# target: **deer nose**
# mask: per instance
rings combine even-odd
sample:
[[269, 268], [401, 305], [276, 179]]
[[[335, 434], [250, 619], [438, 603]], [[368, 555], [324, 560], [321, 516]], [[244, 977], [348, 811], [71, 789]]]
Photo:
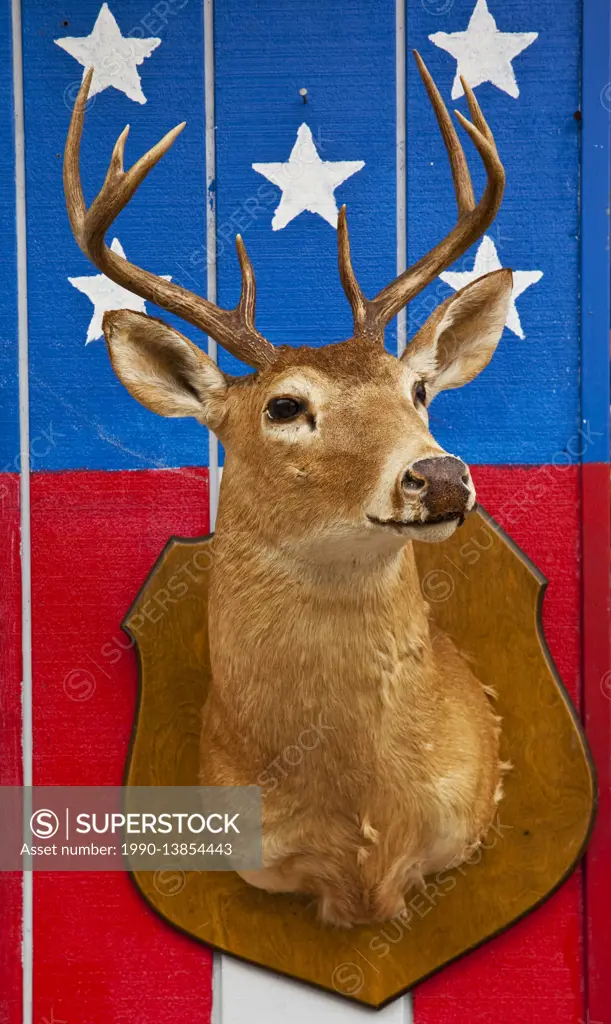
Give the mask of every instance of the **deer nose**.
[[419, 494], [430, 519], [447, 518], [453, 516], [461, 517], [465, 514], [472, 492], [471, 478], [468, 467], [459, 459], [452, 456], [440, 456], [421, 460], [413, 464], [403, 475], [402, 486], [404, 491]]

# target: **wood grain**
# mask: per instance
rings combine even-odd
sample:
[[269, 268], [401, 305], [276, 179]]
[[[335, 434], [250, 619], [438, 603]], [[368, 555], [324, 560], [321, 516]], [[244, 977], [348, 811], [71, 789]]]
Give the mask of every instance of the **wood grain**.
[[[545, 579], [485, 513], [479, 510], [443, 545], [417, 545], [417, 558], [423, 588], [436, 623], [450, 634], [470, 658], [481, 681], [496, 689], [503, 722], [503, 755], [515, 765], [506, 782], [506, 794], [480, 860], [439, 875], [408, 902], [408, 916], [385, 925], [342, 932], [320, 927], [308, 902], [298, 897], [272, 896], [250, 888], [233, 873], [188, 873], [179, 892], [165, 893], [153, 873], [135, 873], [136, 884], [150, 905], [175, 926], [205, 943], [377, 1008], [517, 920], [551, 894], [573, 869], [585, 846], [592, 821], [595, 787], [586, 744], [574, 711], [553, 666], [538, 623]], [[214, 539], [171, 539], [124, 622], [125, 629], [135, 638], [139, 655], [140, 698], [126, 780], [129, 785], [193, 785], [197, 782], [200, 711], [206, 697], [209, 676], [206, 604], [210, 569], [214, 556]]]

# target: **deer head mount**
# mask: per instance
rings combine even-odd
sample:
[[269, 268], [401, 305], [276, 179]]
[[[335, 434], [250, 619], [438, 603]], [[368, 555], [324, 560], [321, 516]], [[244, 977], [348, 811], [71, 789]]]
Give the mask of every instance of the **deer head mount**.
[[[103, 273], [120, 285], [198, 327], [258, 372], [245, 378], [230, 378], [194, 343], [156, 319], [129, 311], [108, 312], [104, 319], [104, 332], [114, 370], [132, 395], [146, 407], [164, 416], [192, 416], [215, 431], [228, 450], [256, 462], [259, 478], [278, 481], [290, 468], [296, 486], [307, 478], [322, 492], [325, 473], [337, 497], [338, 480], [357, 476], [361, 484], [344, 510], [350, 519], [365, 503], [368, 524], [403, 526], [458, 521], [475, 501], [467, 467], [440, 449], [428, 431], [427, 405], [440, 390], [457, 387], [472, 379], [487, 365], [501, 336], [512, 286], [511, 270], [501, 270], [483, 277], [444, 302], [421, 328], [399, 361], [384, 350], [384, 329], [402, 308], [470, 247], [488, 229], [500, 206], [506, 180], [493, 135], [467, 82], [463, 83], [472, 120], [455, 114], [481, 156], [488, 178], [477, 204], [464, 151], [446, 107], [419, 54], [414, 54], [439, 125], [451, 166], [458, 210], [457, 222], [442, 241], [370, 300], [363, 295], [352, 266], [345, 206], [338, 217], [339, 276], [353, 311], [354, 335], [350, 340], [320, 348], [273, 346], [255, 327], [256, 284], [253, 269], [240, 236], [235, 240], [242, 273], [241, 297], [235, 309], [225, 310], [174, 283], [162, 279], [114, 254], [104, 241], [109, 228], [153, 166], [163, 157], [185, 125], [180, 123], [125, 172], [122, 158], [129, 125], [117, 139], [103, 187], [89, 208], [85, 204], [80, 176], [79, 153], [85, 110], [93, 70], [85, 76], [73, 110], [65, 149], [64, 184], [70, 224], [80, 248]], [[265, 467], [255, 455], [254, 437], [259, 437], [266, 449]], [[382, 458], [386, 493], [366, 499], [379, 483]], [[320, 498], [318, 513], [329, 507], [331, 493]]]
[[258, 372], [237, 378], [226, 375], [199, 347], [160, 321], [128, 310], [106, 313], [103, 326], [114, 370], [131, 394], [149, 409], [166, 416], [192, 416], [218, 433], [227, 450], [215, 536], [208, 613], [212, 680], [203, 715], [201, 781], [211, 785], [261, 784], [268, 766], [318, 714], [329, 738], [265, 798], [262, 871], [242, 873], [247, 882], [272, 892], [295, 891], [317, 896], [321, 920], [338, 924], [384, 920], [402, 912], [405, 893], [422, 875], [461, 861], [486, 832], [501, 794], [497, 720], [481, 687], [448, 639], [431, 636], [410, 540], [440, 540], [450, 535], [476, 501], [468, 466], [439, 447], [429, 431], [427, 405], [438, 391], [468, 382], [489, 362], [503, 330], [512, 286], [512, 273], [504, 269], [479, 279], [440, 304], [398, 359], [384, 350], [384, 326], [488, 228], [500, 205], [505, 179], [492, 134], [468, 85], [464, 83], [472, 121], [457, 115], [482, 158], [489, 180], [477, 204], [463, 151], [439, 93], [419, 56], [415, 55], [449, 154], [458, 206], [458, 220], [445, 239], [370, 301], [363, 295], [352, 268], [345, 211], [341, 212], [338, 230], [340, 276], [354, 314], [354, 336], [322, 348], [274, 346], [255, 329], [255, 278], [241, 239], [236, 241], [242, 272], [242, 294], [235, 310], [223, 309], [122, 259], [104, 244], [108, 227], [184, 126], [176, 127], [127, 172], [122, 167], [127, 128], [117, 140], [102, 190], [87, 210], [80, 181], [79, 148], [91, 72], [86, 76], [75, 105], [66, 145], [64, 180], [70, 223], [81, 249], [109, 278], [203, 330]]

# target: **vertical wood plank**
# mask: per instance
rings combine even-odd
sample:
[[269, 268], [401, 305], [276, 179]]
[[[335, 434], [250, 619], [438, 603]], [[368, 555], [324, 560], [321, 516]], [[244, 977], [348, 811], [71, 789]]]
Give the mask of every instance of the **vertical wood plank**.
[[[580, 446], [566, 447], [579, 430], [579, 300], [579, 123], [580, 29], [581, 1], [571, 0], [558, 4], [544, 0], [488, 0], [487, 10], [502, 33], [538, 33], [538, 37], [512, 61], [519, 94], [516, 98], [487, 81], [476, 87], [475, 94], [494, 133], [508, 180], [500, 212], [488, 233], [502, 265], [517, 271], [541, 271], [544, 275], [515, 300], [525, 339], [507, 329], [490, 365], [471, 385], [441, 394], [431, 407], [431, 428], [442, 446], [471, 462], [483, 464], [533, 464], [579, 461]], [[412, 263], [447, 233], [455, 222], [456, 210], [452, 181], [442, 140], [412, 57], [408, 61], [408, 262]], [[458, 61], [429, 37], [466, 31], [476, 6], [475, 0], [408, 0], [408, 51], [418, 48], [436, 81], [449, 109], [469, 115], [465, 98], [450, 96]], [[407, 334], [411, 337], [438, 303], [453, 292], [449, 285], [438, 280], [409, 305]], [[486, 178], [478, 155], [463, 129], [459, 128], [478, 197]], [[472, 271], [478, 243], [451, 270]]]
[[604, 1020], [611, 1002], [611, 955], [608, 937], [608, 909], [611, 904], [611, 883], [608, 869], [611, 846], [611, 618], [609, 579], [611, 540], [609, 458], [609, 339], [610, 317], [609, 273], [610, 112], [611, 108], [611, 10], [608, 0], [583, 4], [583, 112], [581, 246], [582, 329], [581, 414], [583, 429], [593, 436], [582, 465], [583, 620], [583, 683], [587, 735], [597, 764], [599, 788], [599, 812], [585, 864], [587, 1000], [588, 1020]]
[[[62, 155], [71, 111], [84, 69], [77, 59], [55, 42], [88, 37], [105, 6], [98, 0], [70, 0], [62, 4], [23, 0], [28, 223], [29, 315], [33, 436], [52, 424], [57, 439], [42, 468], [56, 470], [79, 468], [120, 470], [207, 464], [207, 434], [194, 420], [167, 420], [144, 409], [129, 396], [114, 374], [102, 338], [85, 343], [94, 307], [87, 295], [71, 285], [67, 278], [93, 277], [98, 273], [79, 250], [71, 234], [63, 200]], [[188, 127], [151, 173], [108, 233], [109, 244], [116, 236], [130, 260], [203, 295], [206, 291], [206, 187], [202, 4], [196, 0], [176, 0], [152, 3], [148, 0], [111, 1], [108, 6], [124, 41], [111, 41], [97, 58], [119, 86], [129, 61], [130, 47], [144, 39], [160, 41], [136, 69], [146, 102], [136, 102], [113, 84], [89, 100], [83, 135], [81, 162], [85, 195], [90, 203], [103, 183], [114, 141], [127, 123], [131, 125], [124, 158], [128, 167], [175, 125], [185, 119]], [[165, 319], [205, 347], [204, 335], [147, 303], [147, 312]]]
[[2, 277], [2, 289], [0, 293], [0, 473], [19, 473], [18, 349], [17, 342], [17, 279], [16, 256], [14, 117], [13, 69], [11, 37], [12, 29], [10, 0], [5, 0], [0, 6], [0, 118], [3, 142], [0, 152], [0, 226], [3, 242], [0, 254], [0, 270]]
[[[0, 121], [3, 131], [3, 144], [0, 156], [0, 226], [2, 237], [2, 288], [0, 294], [0, 580], [0, 618], [2, 625], [0, 644], [0, 784], [21, 785], [24, 777], [24, 749], [22, 691], [25, 695], [22, 648], [22, 559], [28, 554], [23, 551], [21, 524], [22, 509], [20, 480], [22, 468], [27, 481], [27, 408], [20, 410], [19, 366], [27, 355], [23, 333], [25, 306], [25, 281], [19, 280], [17, 250], [23, 251], [23, 223], [18, 223], [22, 208], [23, 131], [19, 23], [15, 16], [15, 5], [7, 0], [0, 5]], [[26, 879], [18, 873], [0, 874], [0, 1018], [10, 1024], [22, 1021], [22, 1010], [28, 991], [27, 939], [24, 929]], [[20, 156], [19, 174], [17, 166], [17, 148]]]
[[[235, 233], [241, 232], [257, 274], [258, 296], [257, 327], [276, 344], [317, 345], [351, 336], [351, 315], [338, 278], [336, 230], [319, 215], [304, 211], [279, 230], [272, 230], [272, 218], [282, 192], [253, 170], [252, 163], [287, 162], [301, 125], [307, 123], [322, 161], [365, 161], [365, 167], [336, 190], [337, 205], [347, 202], [355, 268], [366, 294], [375, 293], [396, 275], [399, 248], [397, 236], [397, 167], [396, 12], [394, 6], [375, 0], [354, 4], [286, 0], [280, 5], [265, 0], [251, 7], [234, 0], [215, 0], [217, 290], [220, 304], [233, 306], [239, 293], [239, 272], [234, 246]], [[368, 1011], [223, 957], [216, 973], [215, 1003], [217, 1024], [232, 1024], [246, 1019], [274, 1024], [286, 1019], [287, 1010], [295, 1021], [318, 1019], [323, 1023], [363, 1020]], [[381, 1018], [395, 1024], [411, 1021], [409, 997], [382, 1012]], [[234, 373], [245, 370], [235, 359], [219, 349], [219, 364]], [[397, 331], [394, 323], [386, 336], [388, 344], [396, 351]], [[307, 103], [299, 94], [307, 89]]]
[[[417, 987], [414, 992], [414, 1024], [486, 1024], [493, 1020], [497, 1024], [542, 1024], [585, 1024], [584, 1002], [583, 913], [580, 872], [575, 874], [540, 908], [505, 933]], [[543, 626], [552, 657], [574, 703], [579, 703], [580, 661], [579, 607], [580, 603], [579, 467], [525, 467], [473, 466], [472, 470], [479, 500], [549, 580], [543, 606]]]
[[[477, 86], [475, 93], [493, 130], [507, 173], [507, 189], [501, 210], [489, 233], [501, 264], [517, 271], [543, 271], [543, 277], [515, 300], [525, 339], [506, 329], [490, 367], [468, 387], [440, 396], [431, 408], [431, 429], [441, 443], [473, 465], [479, 499], [551, 580], [544, 607], [545, 632], [566, 685], [577, 701], [579, 664], [579, 497], [577, 465], [590, 444], [579, 430], [579, 146], [580, 0], [564, 3], [487, 0], [487, 10], [501, 32], [538, 33], [538, 37], [512, 61], [519, 94], [514, 96], [487, 81]], [[456, 1024], [460, 1021], [535, 1022], [544, 1018], [549, 1024], [576, 1023], [584, 1016], [583, 993], [582, 906], [579, 877], [573, 877], [547, 905], [493, 942], [420, 987], [415, 994], [415, 1024]], [[447, 232], [456, 217], [453, 190], [445, 153], [415, 69], [408, 62], [408, 256], [411, 263]], [[466, 110], [465, 98], [451, 99], [457, 60], [430, 37], [466, 31], [477, 0], [408, 0], [408, 49], [417, 48], [429, 66], [450, 109]], [[438, 280], [409, 308], [408, 333], [412, 336], [435, 305], [452, 291]], [[476, 152], [462, 133], [478, 196], [485, 180]], [[472, 271], [478, 244], [451, 269]], [[550, 530], [542, 528], [542, 517], [550, 502], [557, 502]]]
[[[22, 785], [21, 651], [21, 603], [19, 542], [20, 534], [19, 479], [17, 475], [3, 472], [0, 477], [0, 617], [2, 624], [0, 641], [0, 785]], [[18, 1024], [21, 1020], [22, 996], [22, 876], [16, 872], [0, 872], [0, 1020], [5, 1024]]]
[[[132, 645], [119, 624], [170, 534], [199, 535], [208, 533], [207, 469], [178, 471], [34, 473], [32, 477], [32, 584], [34, 692], [34, 782], [38, 785], [121, 785], [135, 710], [137, 669]], [[178, 1020], [209, 1024], [211, 997], [211, 952], [165, 925], [144, 903], [126, 873], [39, 873], [34, 877], [34, 1021], [86, 1021], [90, 1024], [131, 1024], [135, 1020], [174, 1024]]]
[[[121, 35], [102, 56], [116, 81], [89, 101], [82, 148], [82, 169], [86, 199], [91, 202], [104, 177], [114, 141], [127, 121], [132, 125], [125, 160], [130, 165], [172, 126], [185, 118], [189, 125], [172, 152], [158, 165], [108, 237], [118, 237], [129, 259], [205, 294], [206, 271], [203, 16], [201, 4], [187, 0], [165, 2], [80, 0], [57, 6], [34, 0], [23, 0], [28, 222], [29, 319], [31, 352], [32, 438], [48, 438], [35, 449], [33, 488], [34, 765], [36, 783], [101, 784], [120, 782], [133, 714], [135, 663], [119, 624], [142, 579], [171, 533], [208, 529], [207, 471], [194, 469], [165, 473], [162, 469], [207, 463], [207, 435], [195, 422], [162, 420], [136, 405], [115, 378], [102, 339], [85, 342], [94, 306], [67, 279], [98, 274], [80, 253], [70, 233], [63, 201], [61, 159], [70, 112], [84, 70], [56, 40], [88, 37], [101, 13], [115, 17]], [[211, 998], [209, 953], [167, 929], [147, 909], [124, 876], [85, 875], [78, 879], [35, 877], [35, 1020], [132, 1019], [139, 1014], [160, 1021], [179, 1017], [208, 1024]], [[144, 102], [134, 102], [118, 85], [134, 44], [143, 38], [157, 41], [150, 55], [138, 65]], [[206, 340], [168, 316], [167, 320], [202, 344]], [[73, 537], [89, 535], [74, 561]], [[114, 558], [119, 535], [127, 539], [119, 561]], [[161, 467], [160, 474], [124, 472], [145, 467]], [[103, 470], [65, 475], [66, 468]]]
[[[351, 313], [338, 279], [336, 230], [319, 215], [303, 211], [282, 229], [272, 230], [272, 218], [281, 196], [280, 189], [252, 169], [252, 163], [287, 162], [302, 123], [308, 126], [322, 161], [365, 161], [365, 166], [336, 190], [337, 203], [347, 203], [355, 267], [365, 294], [375, 293], [396, 275], [396, 176], [395, 5], [376, 0], [358, 3], [288, 0], [278, 4], [265, 0], [251, 6], [235, 0], [217, 0], [215, 7], [217, 133], [218, 288], [221, 305], [234, 305], [239, 293], [239, 271], [234, 246], [235, 233], [242, 233], [258, 279], [258, 328], [275, 343], [316, 345], [351, 336]], [[223, 353], [222, 365], [236, 371], [236, 361]], [[298, 90], [307, 89], [307, 104]]]

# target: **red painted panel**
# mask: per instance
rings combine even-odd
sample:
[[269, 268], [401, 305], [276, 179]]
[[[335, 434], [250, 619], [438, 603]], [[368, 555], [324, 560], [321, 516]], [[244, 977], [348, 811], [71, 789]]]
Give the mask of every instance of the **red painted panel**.
[[[0, 478], [0, 745], [0, 785], [18, 785], [22, 782], [21, 717], [20, 683], [21, 679], [21, 621], [19, 477], [15, 474], [1, 473]], [[22, 975], [21, 956], [22, 887], [20, 873], [0, 873], [0, 1021], [4, 1024], [17, 1024], [21, 1019], [21, 979]]]
[[583, 597], [583, 665], [585, 717], [587, 733], [597, 767], [599, 790], [598, 814], [586, 861], [586, 933], [589, 1022], [606, 1020], [611, 1002], [611, 943], [609, 939], [609, 922], [611, 915], [611, 877], [609, 870], [611, 851], [611, 620], [609, 577], [611, 544], [609, 463], [583, 465], [581, 471], [582, 495]]
[[[134, 712], [136, 681], [135, 657], [119, 624], [170, 534], [193, 536], [208, 532], [208, 471], [190, 469], [120, 473], [72, 472], [32, 476], [32, 594], [34, 698], [34, 782], [39, 785], [117, 785], [121, 783]], [[146, 907], [126, 875], [114, 873], [40, 873], [34, 877], [34, 1020], [126, 1024], [141, 1022], [208, 1024], [211, 1004], [211, 959], [207, 950], [169, 928]]]
[[[118, 623], [170, 534], [197, 535], [208, 531], [205, 470], [112, 473], [76, 472], [33, 476], [33, 598], [35, 702], [35, 780], [40, 784], [117, 784], [121, 778], [134, 709], [135, 663]], [[207, 1023], [210, 1004], [210, 965], [205, 950], [165, 926], [149, 911], [123, 875], [62, 875], [35, 877], [35, 1019], [86, 1020], [90, 1022], [154, 1020], [173, 1024], [178, 1018]], [[517, 1013], [522, 1024], [576, 1024], [583, 1015], [580, 883], [575, 875], [547, 905], [506, 934], [417, 989], [416, 1024], [515, 1023]], [[551, 581], [543, 610], [546, 631], [558, 668], [573, 696], [577, 694], [579, 645], [578, 478], [576, 469], [475, 467], [474, 474], [480, 499]]]
[[[579, 871], [542, 907], [501, 936], [445, 970], [416, 989], [414, 1001], [415, 1024], [533, 1024], [580, 1024], [585, 1021], [584, 994], [583, 921], [581, 879]], [[573, 699], [578, 700], [580, 643], [579, 509], [579, 468], [562, 466], [550, 467], [472, 467], [479, 500], [550, 580], [543, 607], [543, 623], [550, 650], [562, 678]]]

